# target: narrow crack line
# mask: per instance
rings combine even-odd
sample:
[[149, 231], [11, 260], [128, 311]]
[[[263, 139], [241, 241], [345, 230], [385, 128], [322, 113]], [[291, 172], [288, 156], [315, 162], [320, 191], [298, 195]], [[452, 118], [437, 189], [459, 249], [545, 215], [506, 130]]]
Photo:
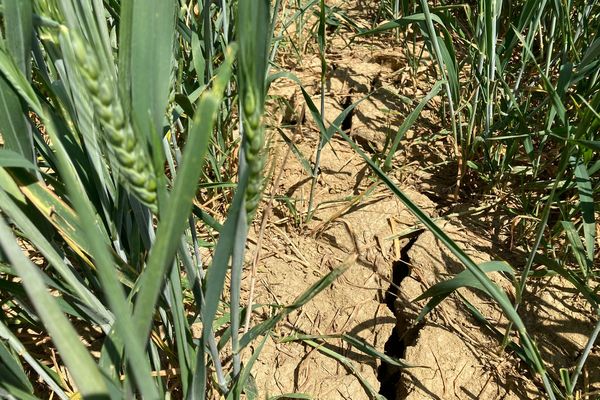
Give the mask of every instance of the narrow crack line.
[[[396, 324], [384, 347], [384, 353], [389, 356], [395, 358], [404, 358], [407, 346], [411, 345], [416, 339], [420, 326], [412, 326], [407, 320], [402, 310], [396, 307], [396, 300], [400, 294], [400, 286], [403, 280], [410, 276], [410, 269], [411, 261], [409, 255], [409, 251], [416, 242], [421, 233], [420, 232], [412, 236], [409, 241], [401, 250], [400, 255], [400, 259], [392, 263], [392, 275], [390, 285], [386, 291], [383, 301], [392, 312], [396, 319]], [[382, 362], [377, 371], [377, 377], [380, 383], [380, 389], [379, 394], [390, 400], [397, 400], [405, 397], [407, 392], [405, 385], [402, 378], [402, 370], [400, 367], [388, 364]]]

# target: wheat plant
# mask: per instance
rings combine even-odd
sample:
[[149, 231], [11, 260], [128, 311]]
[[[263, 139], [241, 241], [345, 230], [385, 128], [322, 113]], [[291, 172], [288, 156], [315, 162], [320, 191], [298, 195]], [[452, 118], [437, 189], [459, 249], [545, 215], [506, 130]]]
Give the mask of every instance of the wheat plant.
[[[249, 314], [264, 304], [241, 305], [247, 235], [253, 219], [260, 211], [267, 155], [269, 84], [282, 77], [298, 85], [319, 134], [313, 166], [288, 142], [312, 182], [305, 224], [320, 210], [314, 197], [322, 149], [337, 135], [347, 141], [373, 173], [466, 268], [462, 273], [428, 289], [421, 298], [429, 300], [419, 319], [462, 286], [478, 290], [493, 299], [510, 323], [502, 331], [459, 295], [475, 319], [499, 337], [498, 349], [513, 352], [526, 364], [543, 397], [573, 399], [587, 394], [580, 378], [600, 333], [598, 284], [597, 207], [600, 140], [600, 8], [597, 1], [409, 1], [360, 2], [375, 22], [367, 29], [322, 0], [0, 0], [0, 306], [0, 398], [29, 399], [55, 397], [62, 399], [257, 398], [252, 368], [277, 324], [319, 294], [349, 267], [346, 262], [306, 287], [292, 304], [280, 307], [252, 327]], [[366, 97], [346, 107], [332, 122], [324, 119], [331, 21], [342, 21], [359, 37], [376, 35], [408, 44], [422, 42], [431, 57], [430, 71], [435, 80], [427, 94], [417, 100], [395, 134], [388, 137], [382, 154], [366, 154], [339, 126]], [[441, 98], [439, 117], [453, 151], [455, 202], [470, 196], [511, 192], [512, 204], [501, 204], [502, 211], [521, 222], [515, 224], [516, 237], [526, 254], [518, 267], [500, 261], [479, 265], [424, 212], [406, 196], [392, 176], [407, 133], [433, 98]], [[592, 306], [594, 326], [575, 364], [550, 371], [521, 313], [530, 280], [559, 274]], [[320, 103], [318, 107], [296, 76], [275, 67], [279, 46], [288, 44], [297, 60], [312, 42], [317, 42], [320, 65]], [[359, 352], [402, 368], [407, 365], [344, 333], [339, 337]], [[353, 370], [348, 358], [316, 342], [327, 337], [295, 336]], [[501, 272], [514, 283], [514, 299], [488, 277], [489, 271]], [[413, 72], [422, 60], [423, 50], [411, 52]], [[361, 382], [371, 398], [382, 398], [368, 382]], [[207, 197], [215, 207], [209, 213], [201, 204]], [[202, 246], [211, 255], [208, 262], [201, 257]]]
[[[263, 118], [276, 5], [267, 0], [201, 1], [2, 0], [0, 48], [0, 132], [3, 144], [0, 149], [0, 290], [3, 313], [0, 322], [0, 398], [145, 398], [252, 398], [252, 365], [276, 323], [327, 287], [345, 268], [336, 269], [310, 286], [293, 305], [242, 335], [241, 326], [240, 286], [247, 228], [260, 202], [265, 137]], [[232, 132], [238, 119], [242, 124], [242, 159], [232, 201], [219, 210], [227, 215], [222, 225], [198, 207], [198, 188], [205, 183], [215, 193], [231, 191], [233, 175], [223, 176], [239, 144]], [[216, 238], [210, 265], [202, 264], [197, 226], [202, 225]], [[52, 338], [42, 353], [31, 347], [24, 331]], [[241, 354], [257, 340], [255, 352]], [[36, 253], [35, 265], [23, 252]], [[226, 336], [217, 338], [216, 330], [226, 328]], [[202, 326], [199, 337], [191, 327]], [[230, 295], [225, 295], [228, 274]], [[55, 359], [56, 369], [47, 367]]]

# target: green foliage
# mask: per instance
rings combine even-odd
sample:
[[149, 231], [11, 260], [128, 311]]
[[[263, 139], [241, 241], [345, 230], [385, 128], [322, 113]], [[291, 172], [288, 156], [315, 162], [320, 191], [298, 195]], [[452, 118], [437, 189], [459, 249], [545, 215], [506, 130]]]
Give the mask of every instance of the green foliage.
[[[549, 372], [519, 312], [529, 278], [554, 274], [564, 277], [598, 314], [597, 194], [599, 190], [600, 150], [600, 9], [597, 2], [518, 1], [482, 0], [467, 3], [396, 0], [379, 3], [375, 16], [390, 19], [365, 30], [343, 12], [322, 0], [294, 1], [295, 10], [285, 21], [279, 21], [281, 1], [258, 0], [214, 1], [136, 0], [1, 0], [0, 13], [0, 280], [3, 314], [0, 318], [0, 397], [35, 398], [50, 391], [63, 400], [75, 395], [96, 399], [145, 398], [256, 398], [256, 383], [250, 371], [276, 324], [320, 293], [348, 268], [345, 263], [317, 281], [292, 302], [241, 335], [240, 319], [258, 306], [240, 307], [241, 285], [248, 227], [261, 201], [265, 160], [265, 111], [269, 86], [275, 79], [287, 78], [297, 83], [320, 135], [313, 166], [285, 134], [280, 132], [312, 180], [306, 222], [320, 207], [313, 204], [322, 148], [339, 132], [374, 173], [465, 267], [465, 271], [428, 289], [421, 297], [429, 299], [420, 319], [451, 294], [459, 297], [470, 313], [539, 377], [549, 398], [574, 398], [582, 370], [600, 331], [598, 322], [574, 367]], [[481, 195], [512, 190], [513, 203], [501, 206], [508, 215], [535, 222], [528, 232], [524, 222], [515, 227], [526, 254], [519, 269], [500, 261], [479, 265], [403, 192], [392, 179], [395, 156], [409, 130], [433, 99], [443, 96], [440, 114], [455, 150], [457, 199], [476, 187]], [[328, 45], [343, 23], [359, 36], [393, 34], [406, 44], [423, 40], [436, 81], [377, 155], [366, 155], [339, 126], [366, 97], [346, 107], [331, 123], [324, 119]], [[285, 71], [268, 75], [284, 35], [299, 59], [308, 40], [317, 45], [321, 66], [319, 107], [294, 75]], [[459, 294], [460, 287], [475, 288], [494, 300], [510, 321], [503, 333]], [[16, 330], [34, 330], [50, 336], [68, 376], [47, 367], [44, 355], [34, 354]], [[372, 398], [380, 398], [348, 358], [322, 345], [333, 336], [292, 335], [283, 341], [300, 341], [334, 359], [356, 375]], [[335, 336], [367, 355], [400, 367], [408, 366], [355, 337], [343, 334]], [[223, 199], [214, 212], [227, 217], [220, 222], [198, 206], [198, 191]], [[501, 272], [514, 283], [514, 302], [487, 274]], [[201, 265], [199, 247], [213, 248], [211, 265]], [[280, 196], [300, 223], [302, 213], [291, 198]], [[411, 55], [413, 71], [423, 60], [424, 49]], [[198, 225], [216, 239], [210, 242], [198, 240]], [[85, 331], [86, 341], [100, 344], [94, 351], [82, 344], [79, 331]], [[193, 338], [191, 324], [201, 322], [201, 339]], [[176, 368], [177, 377], [161, 377], [155, 372]], [[23, 248], [36, 253], [35, 264], [23, 254]], [[257, 347], [246, 360], [244, 350], [253, 344]], [[289, 394], [285, 398], [311, 398], [304, 394]]]

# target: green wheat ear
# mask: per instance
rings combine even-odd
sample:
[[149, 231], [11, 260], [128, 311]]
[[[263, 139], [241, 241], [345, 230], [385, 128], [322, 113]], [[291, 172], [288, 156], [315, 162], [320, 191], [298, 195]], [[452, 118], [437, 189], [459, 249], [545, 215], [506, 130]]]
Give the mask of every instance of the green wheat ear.
[[256, 107], [252, 106], [255, 101], [246, 99], [244, 110], [244, 115], [245, 119], [244, 124], [246, 139], [244, 147], [244, 153], [249, 171], [248, 176], [248, 185], [246, 191], [246, 212], [251, 220], [258, 206], [260, 200], [262, 189], [262, 172], [264, 165], [264, 156], [263, 152], [264, 142], [264, 128], [261, 122], [260, 115]]
[[260, 200], [262, 189], [262, 172], [264, 165], [264, 127], [261, 120], [264, 109], [265, 95], [265, 78], [268, 67], [268, 54], [270, 43], [270, 10], [269, 2], [264, 0], [256, 1], [244, 0], [239, 2], [239, 13], [238, 18], [240, 26], [239, 30], [241, 82], [241, 96], [243, 103], [243, 123], [245, 138], [243, 145], [243, 149], [248, 169], [248, 183], [246, 191], [246, 211], [250, 222], [256, 210]]
[[70, 42], [77, 66], [77, 70], [81, 77], [88, 95], [92, 100], [94, 113], [100, 122], [104, 133], [103, 138], [104, 146], [117, 167], [120, 181], [135, 197], [153, 212], [157, 213], [157, 188], [156, 177], [146, 148], [140, 144], [129, 121], [125, 116], [117, 90], [111, 78], [100, 69], [98, 59], [96, 54], [79, 33], [73, 31], [67, 32], [63, 30], [60, 34]]

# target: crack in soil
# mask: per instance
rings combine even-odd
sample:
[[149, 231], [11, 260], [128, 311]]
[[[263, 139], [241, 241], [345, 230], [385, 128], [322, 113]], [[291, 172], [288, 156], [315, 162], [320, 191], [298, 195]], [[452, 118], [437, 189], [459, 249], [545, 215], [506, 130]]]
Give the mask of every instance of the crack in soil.
[[[401, 250], [400, 255], [400, 259], [392, 263], [392, 276], [391, 283], [385, 293], [384, 302], [394, 314], [396, 319], [396, 325], [384, 346], [384, 353], [390, 357], [404, 359], [407, 347], [415, 344], [421, 325], [414, 325], [411, 319], [406, 316], [401, 309], [397, 309], [395, 300], [397, 299], [400, 293], [400, 285], [404, 279], [410, 276], [410, 269], [411, 261], [408, 253], [419, 237], [421, 233], [416, 233]], [[390, 400], [397, 400], [405, 397], [409, 394], [402, 376], [402, 368], [397, 366], [382, 362], [377, 371], [377, 376], [378, 380], [381, 384], [379, 394]]]
[[[344, 132], [348, 132], [351, 131], [352, 127], [354, 113], [354, 109], [351, 109], [342, 122], [341, 127], [341, 128]], [[351, 93], [347, 96], [342, 104], [342, 108], [345, 110], [346, 109], [352, 105], [352, 93], [353, 91], [351, 87], [350, 92]]]

